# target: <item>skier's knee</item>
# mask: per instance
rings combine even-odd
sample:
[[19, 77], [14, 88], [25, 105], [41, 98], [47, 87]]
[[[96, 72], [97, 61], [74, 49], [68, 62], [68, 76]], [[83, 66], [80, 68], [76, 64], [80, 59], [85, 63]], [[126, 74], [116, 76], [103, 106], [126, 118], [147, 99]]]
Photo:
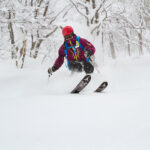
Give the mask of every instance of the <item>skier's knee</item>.
[[81, 72], [82, 71], [82, 67], [81, 63], [77, 62], [70, 62], [69, 67], [70, 70], [72, 71]]

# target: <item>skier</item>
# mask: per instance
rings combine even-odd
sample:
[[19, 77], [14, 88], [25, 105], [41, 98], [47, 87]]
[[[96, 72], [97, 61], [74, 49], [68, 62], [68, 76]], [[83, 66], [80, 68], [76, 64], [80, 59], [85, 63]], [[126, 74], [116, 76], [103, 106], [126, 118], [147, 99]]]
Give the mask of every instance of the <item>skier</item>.
[[54, 72], [59, 69], [62, 65], [64, 61], [64, 58], [68, 59], [67, 60], [67, 65], [70, 71], [75, 72], [80, 72], [85, 71], [86, 74], [90, 74], [93, 73], [94, 69], [94, 67], [91, 63], [91, 56], [94, 55], [95, 51], [95, 47], [88, 41], [87, 40], [80, 37], [75, 34], [73, 28], [70, 26], [66, 26], [62, 29], [62, 33], [64, 37], [64, 42], [59, 49], [59, 55], [55, 62], [53, 66], [48, 69], [48, 73], [50, 77], [51, 76], [53, 72]]

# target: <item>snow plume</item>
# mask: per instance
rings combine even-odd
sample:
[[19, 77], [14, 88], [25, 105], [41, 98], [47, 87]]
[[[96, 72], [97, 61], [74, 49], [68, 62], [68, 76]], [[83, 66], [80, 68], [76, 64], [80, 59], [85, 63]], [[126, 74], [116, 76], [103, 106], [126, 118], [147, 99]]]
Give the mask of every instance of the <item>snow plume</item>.
[[[109, 58], [100, 69], [103, 74], [94, 74], [90, 83], [79, 95], [68, 94], [83, 77], [83, 74], [76, 74], [70, 77], [70, 73], [65, 70], [67, 68], [61, 68], [58, 72], [54, 73], [48, 81], [47, 74], [48, 65], [41, 66], [38, 61], [28, 60], [26, 66], [23, 70], [16, 69], [14, 65], [7, 60], [0, 63], [1, 72], [0, 77], [0, 149], [5, 150], [15, 149], [16, 150], [59, 150], [77, 150], [98, 150], [102, 149], [111, 150], [138, 150], [136, 149], [146, 150], [150, 150], [150, 121], [149, 117], [150, 111], [150, 68], [150, 57], [143, 57], [131, 58], [111, 60]], [[108, 88], [102, 93], [93, 93], [93, 91], [103, 80], [107, 80], [109, 84]]]

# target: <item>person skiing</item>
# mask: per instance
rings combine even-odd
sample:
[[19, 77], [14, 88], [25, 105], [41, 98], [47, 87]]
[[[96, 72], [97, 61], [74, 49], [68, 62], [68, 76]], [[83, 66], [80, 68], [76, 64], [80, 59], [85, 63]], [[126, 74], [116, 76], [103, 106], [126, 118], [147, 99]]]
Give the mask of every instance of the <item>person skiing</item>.
[[70, 26], [66, 26], [62, 29], [62, 33], [64, 38], [64, 42], [59, 49], [58, 54], [59, 52], [59, 55], [55, 62], [53, 66], [48, 69], [48, 72], [49, 76], [53, 74], [53, 72], [54, 72], [59, 69], [62, 65], [64, 61], [64, 58], [68, 59], [67, 60], [67, 65], [70, 71], [75, 72], [80, 72], [85, 71], [86, 74], [90, 74], [93, 73], [94, 69], [94, 67], [91, 63], [91, 56], [94, 55], [95, 51], [95, 47], [87, 40], [80, 37], [75, 34], [73, 28]]

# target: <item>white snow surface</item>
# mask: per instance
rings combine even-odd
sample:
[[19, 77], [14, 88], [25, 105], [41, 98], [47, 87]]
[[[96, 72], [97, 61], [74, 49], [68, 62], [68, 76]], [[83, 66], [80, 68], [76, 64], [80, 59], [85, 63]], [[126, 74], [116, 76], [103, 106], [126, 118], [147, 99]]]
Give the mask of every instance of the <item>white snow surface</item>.
[[[79, 94], [68, 94], [72, 89], [80, 80], [84, 75], [83, 73], [75, 74], [71, 76], [69, 71], [64, 67], [54, 73], [48, 81], [47, 72], [48, 65], [42, 65], [37, 62], [31, 63], [31, 59], [25, 66], [24, 70], [18, 69], [9, 61], [1, 61], [0, 64], [1, 71], [0, 76], [0, 150], [149, 150], [150, 148], [150, 56], [142, 56], [144, 57], [128, 58], [105, 61], [103, 65], [100, 66], [100, 74], [96, 73], [93, 74], [91, 83]], [[93, 93], [92, 91], [104, 80], [109, 81], [109, 86], [103, 93]]]

